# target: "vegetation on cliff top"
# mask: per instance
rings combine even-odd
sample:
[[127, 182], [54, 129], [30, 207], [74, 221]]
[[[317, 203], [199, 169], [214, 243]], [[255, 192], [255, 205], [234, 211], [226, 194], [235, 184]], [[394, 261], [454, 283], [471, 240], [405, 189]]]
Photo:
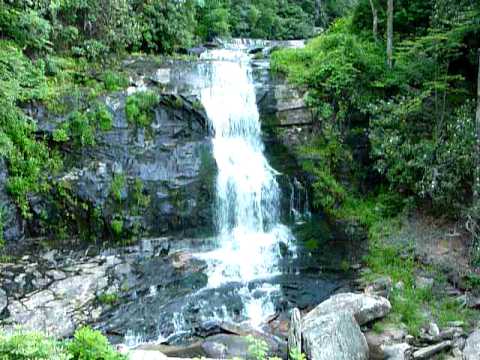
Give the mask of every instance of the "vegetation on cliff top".
[[[480, 25], [479, 20], [480, 9], [478, 2], [467, 0], [461, 1], [439, 0], [434, 6], [423, 1], [397, 1], [393, 18], [395, 26], [394, 38], [395, 48], [392, 68], [386, 54], [385, 16], [385, 2], [374, 2], [379, 10], [378, 33], [372, 33], [372, 13], [369, 1], [361, 0], [350, 16], [339, 20], [323, 34], [309, 42], [305, 49], [277, 51], [273, 56], [273, 69], [284, 74], [294, 83], [307, 88], [307, 100], [316, 111], [316, 135], [300, 150], [305, 169], [315, 175], [315, 203], [336, 216], [358, 194], [367, 190], [377, 194], [382, 188], [396, 194], [392, 204], [400, 208], [406, 205], [422, 207], [433, 213], [459, 218], [471, 213], [476, 155], [475, 146], [475, 113]], [[367, 144], [363, 151], [358, 148], [359, 143]]]

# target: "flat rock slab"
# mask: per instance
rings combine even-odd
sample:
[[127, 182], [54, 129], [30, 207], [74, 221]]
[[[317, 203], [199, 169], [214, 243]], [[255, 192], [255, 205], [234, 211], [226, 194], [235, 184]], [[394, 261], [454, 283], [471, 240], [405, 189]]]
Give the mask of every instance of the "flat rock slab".
[[308, 319], [315, 318], [328, 314], [344, 311], [349, 312], [354, 316], [359, 325], [363, 325], [373, 320], [386, 316], [391, 311], [391, 304], [386, 298], [364, 294], [343, 293], [333, 296], [319, 305], [305, 316], [304, 322], [308, 322]]
[[463, 351], [463, 354], [464, 360], [480, 360], [480, 330], [478, 330], [474, 332], [467, 338]]
[[369, 359], [369, 349], [365, 338], [361, 331], [359, 326], [351, 312], [345, 311], [337, 311], [329, 314], [314, 316], [309, 312], [303, 323], [303, 343], [305, 352], [309, 360], [365, 360]]

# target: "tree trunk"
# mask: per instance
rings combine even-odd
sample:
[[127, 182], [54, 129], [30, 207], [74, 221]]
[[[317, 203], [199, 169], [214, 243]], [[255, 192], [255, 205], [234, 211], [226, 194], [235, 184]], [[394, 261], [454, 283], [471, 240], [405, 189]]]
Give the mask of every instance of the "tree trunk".
[[480, 206], [480, 49], [478, 49], [478, 53], [479, 63], [478, 68], [477, 91], [477, 103], [475, 128], [476, 130], [476, 144], [475, 155], [474, 192], [474, 205]]
[[387, 62], [390, 69], [393, 68], [393, 17], [394, 7], [393, 0], [388, 0], [388, 7], [387, 12], [388, 16], [387, 23]]
[[372, 10], [373, 26], [373, 30], [372, 28], [374, 39], [377, 40], [378, 26], [378, 13], [374, 3], [374, 0], [370, 0], [371, 10]]

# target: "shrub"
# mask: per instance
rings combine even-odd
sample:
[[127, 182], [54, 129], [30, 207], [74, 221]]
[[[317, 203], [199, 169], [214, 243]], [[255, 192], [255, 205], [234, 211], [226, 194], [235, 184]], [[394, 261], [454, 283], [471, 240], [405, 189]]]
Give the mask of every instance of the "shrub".
[[159, 95], [152, 91], [148, 91], [144, 92], [139, 92], [129, 96], [127, 99], [125, 108], [127, 120], [130, 124], [133, 124], [140, 127], [145, 127], [150, 125], [154, 119], [155, 114], [153, 108], [159, 103], [160, 99]]
[[7, 360], [67, 360], [72, 359], [71, 355], [67, 352], [61, 344], [54, 340], [49, 338], [42, 334], [35, 332], [28, 332], [19, 331], [8, 335], [0, 332], [0, 358]]
[[119, 237], [122, 234], [124, 225], [123, 220], [119, 219], [114, 219], [113, 221], [112, 219], [111, 226], [112, 230], [115, 236]]
[[114, 174], [111, 186], [111, 193], [115, 201], [120, 202], [123, 200], [123, 192], [125, 191], [126, 185], [126, 179], [124, 174], [122, 173], [117, 173], [115, 174]]
[[105, 89], [108, 91], [115, 91], [120, 90], [128, 86], [129, 82], [127, 77], [125, 75], [115, 71], [110, 70], [106, 70], [102, 76], [102, 80], [104, 84]]
[[73, 340], [67, 344], [66, 349], [72, 356], [72, 360], [124, 360], [127, 358], [115, 351], [106, 338], [100, 332], [87, 327], [84, 327], [79, 329], [75, 332]]
[[112, 129], [113, 123], [113, 116], [107, 107], [107, 106], [101, 103], [98, 103], [94, 112], [93, 111], [94, 122], [100, 131], [108, 131]]
[[119, 300], [119, 295], [116, 293], [103, 293], [98, 296], [98, 301], [103, 304], [108, 305], [112, 305], [116, 304]]

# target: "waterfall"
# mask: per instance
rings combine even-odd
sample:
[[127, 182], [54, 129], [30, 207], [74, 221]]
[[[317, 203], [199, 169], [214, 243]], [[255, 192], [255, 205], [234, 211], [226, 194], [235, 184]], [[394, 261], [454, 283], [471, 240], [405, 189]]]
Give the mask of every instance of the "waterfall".
[[275, 311], [271, 297], [279, 291], [276, 286], [264, 284], [252, 289], [251, 283], [267, 279], [279, 274], [280, 243], [289, 244], [293, 237], [289, 229], [279, 222], [280, 190], [276, 178], [277, 173], [269, 164], [265, 156], [250, 60], [249, 56], [243, 50], [211, 50], [202, 56], [207, 61], [202, 67], [202, 71], [208, 80], [208, 85], [201, 90], [200, 97], [214, 132], [213, 145], [213, 153], [218, 169], [216, 185], [216, 205], [217, 249], [200, 255], [209, 265], [209, 287], [216, 288], [229, 283], [240, 283], [244, 285], [240, 292], [245, 306], [244, 316], [254, 324], [258, 324], [267, 316]]

